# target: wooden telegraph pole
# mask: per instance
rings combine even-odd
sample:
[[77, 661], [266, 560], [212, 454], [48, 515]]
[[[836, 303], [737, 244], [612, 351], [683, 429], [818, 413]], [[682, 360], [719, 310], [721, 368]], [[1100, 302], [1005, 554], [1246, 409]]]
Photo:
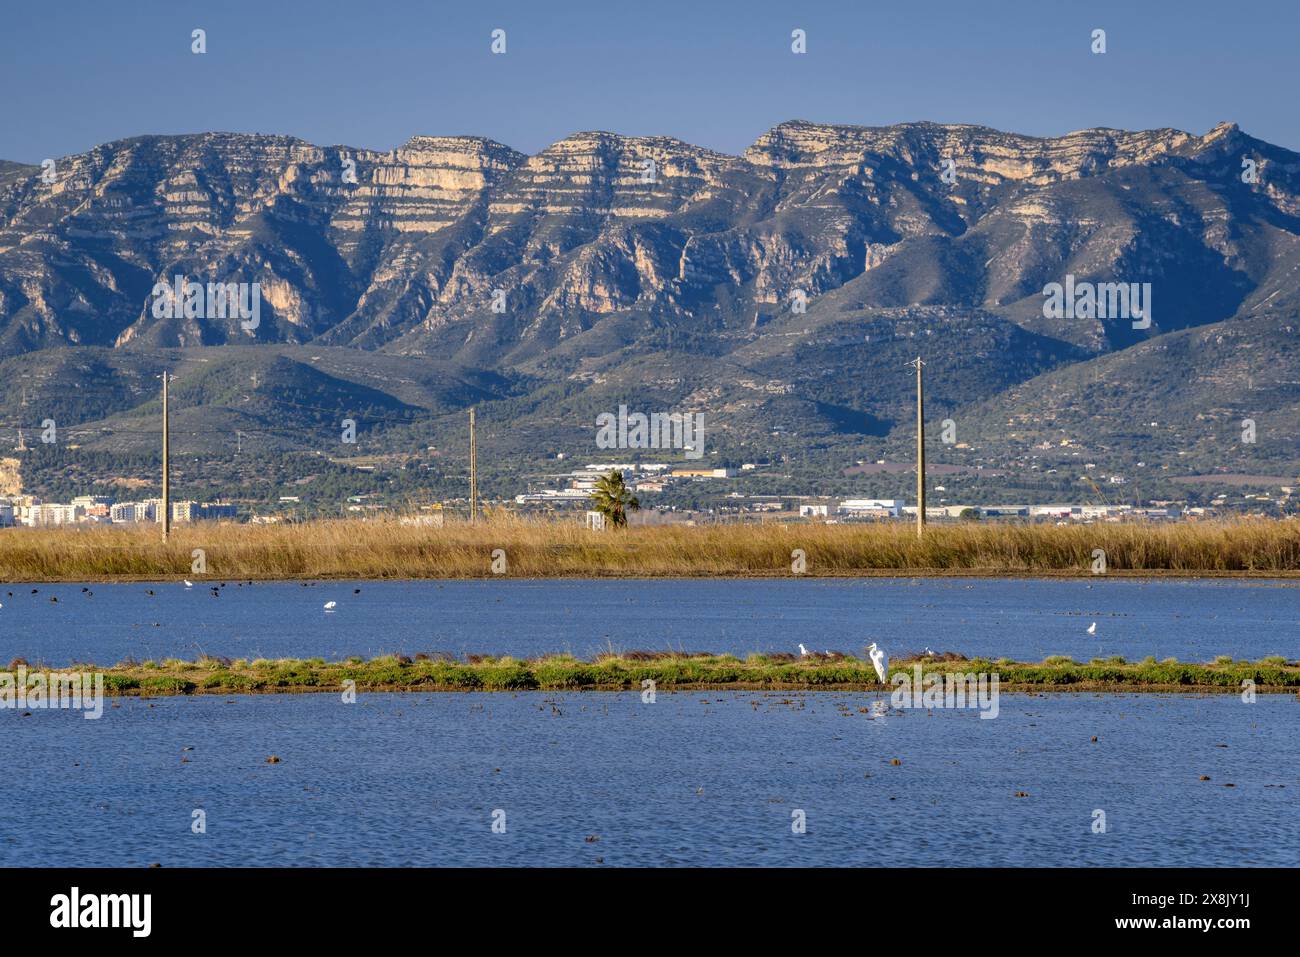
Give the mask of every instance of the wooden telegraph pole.
[[917, 532], [918, 538], [922, 537], [926, 520], [925, 450], [924, 445], [923, 392], [923, 360], [918, 356], [914, 362], [916, 370], [917, 397], [916, 401], [917, 415]]
[[169, 374], [165, 369], [163, 374], [162, 401], [162, 501], [161, 506], [163, 510], [162, 520], [163, 536], [163, 541], [167, 542], [169, 537], [171, 523], [169, 454], [170, 450], [169, 415]]
[[477, 488], [477, 457], [475, 427], [476, 410], [472, 406], [469, 412], [469, 448], [470, 470], [470, 524], [476, 523], [478, 507]]

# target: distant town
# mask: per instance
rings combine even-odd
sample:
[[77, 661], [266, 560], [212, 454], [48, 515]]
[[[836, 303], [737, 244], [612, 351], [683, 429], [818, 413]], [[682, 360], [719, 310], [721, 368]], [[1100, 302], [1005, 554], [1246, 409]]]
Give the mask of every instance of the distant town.
[[[44, 503], [38, 497], [30, 495], [0, 497], [0, 527], [43, 527], [82, 524], [129, 524], [161, 522], [163, 517], [163, 504], [161, 498], [129, 502], [116, 502], [105, 496], [78, 496], [69, 503]], [[173, 501], [171, 505], [172, 521], [178, 523], [223, 519], [234, 520], [238, 517], [236, 505], [226, 503], [200, 503], [192, 501]]]
[[[1218, 513], [1219, 508], [1160, 501], [1145, 506], [1097, 504], [944, 504], [926, 507], [926, 520], [1017, 519], [1039, 521], [1166, 521], [1207, 518]], [[732, 491], [727, 497], [733, 505], [711, 511], [716, 520], [797, 518], [830, 523], [915, 518], [917, 506], [895, 498], [845, 498], [790, 494], [747, 494]], [[746, 463], [738, 468], [685, 468], [663, 463], [593, 463], [568, 473], [565, 487], [544, 489], [515, 496], [514, 502], [517, 506], [570, 504], [577, 506], [586, 503], [600, 476], [612, 470], [622, 472], [629, 488], [639, 496], [665, 492], [673, 482], [726, 480], [764, 467], [758, 463]], [[679, 510], [656, 508], [652, 501], [642, 500], [641, 505], [653, 514], [642, 519], [655, 522], [654, 513], [660, 513], [659, 521]], [[1295, 487], [1283, 486], [1283, 501], [1290, 499]], [[946, 491], [942, 484], [933, 487], [936, 492]]]
[[[552, 487], [538, 488], [501, 500], [483, 500], [483, 506], [525, 514], [572, 513], [576, 519], [586, 511], [598, 479], [612, 470], [623, 473], [628, 488], [638, 497], [642, 509], [630, 517], [633, 524], [799, 521], [835, 523], [916, 519], [916, 504], [900, 498], [841, 497], [804, 494], [756, 494], [725, 490], [730, 480], [767, 469], [766, 463], [746, 463], [737, 467], [687, 467], [665, 463], [590, 463], [553, 476]], [[1192, 521], [1228, 514], [1242, 514], [1246, 501], [1228, 502], [1226, 493], [1207, 506], [1173, 501], [1153, 501], [1142, 505], [1068, 502], [1041, 504], [950, 503], [945, 499], [926, 507], [926, 521], [967, 521], [988, 520], [1050, 522]], [[104, 495], [78, 495], [69, 502], [45, 502], [37, 495], [12, 493], [0, 495], [0, 528], [88, 525], [133, 525], [163, 522], [163, 504], [160, 497], [121, 502]], [[300, 495], [284, 494], [264, 503], [176, 500], [171, 503], [172, 524], [212, 521], [267, 523], [302, 520], [306, 516]], [[466, 498], [417, 505], [386, 502], [378, 495], [351, 495], [337, 503], [338, 513], [360, 519], [392, 515], [407, 524], [443, 525], [444, 515], [465, 512]], [[717, 486], [716, 507], [694, 509], [656, 503], [655, 498], [680, 483], [707, 483]], [[1279, 497], [1259, 496], [1258, 509], [1286, 510], [1297, 487], [1281, 486]], [[937, 483], [929, 494], [940, 497], [947, 489]]]

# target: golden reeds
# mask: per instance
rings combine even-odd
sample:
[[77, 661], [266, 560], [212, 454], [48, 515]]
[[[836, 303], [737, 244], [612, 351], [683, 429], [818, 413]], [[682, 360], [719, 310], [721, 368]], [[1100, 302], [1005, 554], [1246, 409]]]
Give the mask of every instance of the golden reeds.
[[[806, 576], [850, 576], [916, 574], [1023, 575], [1091, 575], [1096, 548], [1105, 551], [1106, 574], [1225, 575], [1286, 576], [1300, 572], [1300, 521], [1259, 519], [1189, 523], [1058, 525], [963, 523], [929, 526], [922, 540], [904, 523], [826, 525], [809, 523], [747, 525], [647, 526], [595, 533], [578, 524], [498, 514], [476, 525], [452, 522], [441, 528], [382, 521], [321, 521], [297, 524], [255, 525], [203, 523], [176, 526], [166, 545], [155, 526], [18, 529], [0, 531], [0, 580], [9, 581], [136, 579], [493, 578], [493, 549], [505, 550], [504, 577], [791, 577], [794, 549], [806, 554]], [[194, 572], [195, 550], [202, 550], [207, 573]]]

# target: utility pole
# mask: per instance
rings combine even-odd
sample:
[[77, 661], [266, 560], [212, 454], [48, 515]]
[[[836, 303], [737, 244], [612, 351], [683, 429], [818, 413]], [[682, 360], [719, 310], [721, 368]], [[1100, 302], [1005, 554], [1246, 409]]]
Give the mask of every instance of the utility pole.
[[476, 410], [472, 406], [469, 412], [469, 448], [470, 470], [470, 521], [473, 525], [477, 519], [478, 504], [477, 489], [477, 457], [475, 427]]
[[163, 541], [167, 542], [169, 537], [171, 522], [170, 493], [170, 471], [169, 467], [170, 445], [169, 420], [169, 373], [165, 370], [163, 374], [162, 401], [162, 477]]
[[923, 397], [923, 360], [918, 356], [914, 362], [916, 370], [917, 396], [917, 538], [922, 537], [926, 520], [925, 453], [924, 442]]

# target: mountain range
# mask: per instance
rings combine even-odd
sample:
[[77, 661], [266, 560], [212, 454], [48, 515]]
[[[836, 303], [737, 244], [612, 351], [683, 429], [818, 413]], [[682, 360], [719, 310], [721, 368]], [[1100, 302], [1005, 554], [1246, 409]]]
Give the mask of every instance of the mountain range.
[[[277, 449], [320, 449], [349, 413], [374, 452], [458, 445], [469, 405], [479, 407], [488, 449], [539, 461], [561, 450], [594, 459], [596, 414], [617, 410], [702, 412], [709, 455], [720, 461], [815, 461], [820, 470], [904, 455], [914, 436], [911, 358], [925, 359], [929, 416], [954, 423], [955, 441], [935, 447], [935, 461], [1022, 470], [1087, 458], [1130, 470], [1139, 461], [1182, 472], [1296, 469], [1300, 447], [1300, 156], [1222, 123], [1205, 133], [1092, 129], [1047, 139], [973, 126], [913, 123], [877, 128], [792, 121], [774, 127], [738, 157], [667, 138], [579, 132], [531, 156], [479, 136], [417, 136], [390, 152], [312, 144], [286, 136], [218, 133], [128, 138], [37, 166], [0, 161], [0, 421], [9, 433], [53, 417], [85, 448], [123, 452], [156, 447], [157, 375], [174, 370], [178, 444], [214, 456], [233, 449], [238, 431]], [[158, 314], [156, 288], [179, 276], [198, 282], [258, 283], [261, 322], [249, 332], [234, 318]], [[1045, 310], [1045, 286], [1068, 282], [1150, 284], [1149, 323]]]

